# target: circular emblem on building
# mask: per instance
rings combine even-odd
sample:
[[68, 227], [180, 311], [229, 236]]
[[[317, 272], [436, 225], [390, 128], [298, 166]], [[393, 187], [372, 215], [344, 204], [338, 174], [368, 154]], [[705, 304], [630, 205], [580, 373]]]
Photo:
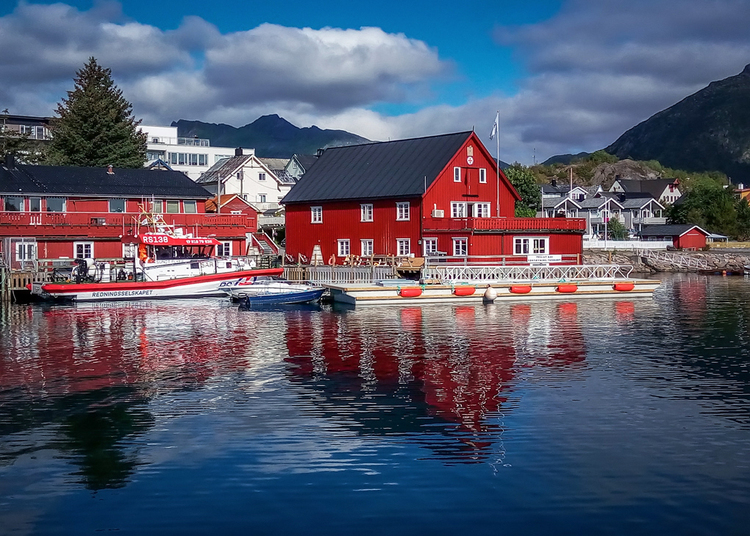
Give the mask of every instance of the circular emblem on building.
[[467, 159], [467, 163], [468, 165], [472, 165], [474, 161], [473, 157], [472, 156], [468, 156]]

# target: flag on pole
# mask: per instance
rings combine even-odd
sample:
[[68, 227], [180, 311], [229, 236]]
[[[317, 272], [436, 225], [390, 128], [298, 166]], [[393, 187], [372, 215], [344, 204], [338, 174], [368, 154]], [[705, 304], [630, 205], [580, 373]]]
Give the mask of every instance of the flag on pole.
[[499, 112], [498, 112], [489, 137], [490, 140], [495, 139], [493, 138], [497, 135], [499, 120]]

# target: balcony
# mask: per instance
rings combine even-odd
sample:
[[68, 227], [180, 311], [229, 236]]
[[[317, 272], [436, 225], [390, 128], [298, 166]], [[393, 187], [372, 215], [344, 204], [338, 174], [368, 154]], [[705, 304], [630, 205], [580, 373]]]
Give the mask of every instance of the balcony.
[[424, 224], [424, 231], [464, 231], [468, 232], [519, 231], [542, 231], [559, 232], [563, 231], [584, 232], [586, 228], [586, 220], [581, 218], [454, 218], [426, 218]]
[[648, 217], [634, 218], [633, 221], [634, 224], [647, 225], [661, 225], [666, 224], [667, 218], [665, 217], [657, 217], [651, 216], [653, 217]]

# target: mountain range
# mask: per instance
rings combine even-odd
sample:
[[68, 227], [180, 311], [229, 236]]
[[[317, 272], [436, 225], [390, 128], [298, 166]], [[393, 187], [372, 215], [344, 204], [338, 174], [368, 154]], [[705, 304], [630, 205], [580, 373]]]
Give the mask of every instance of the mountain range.
[[200, 121], [179, 120], [171, 123], [178, 128], [178, 137], [208, 138], [213, 146], [254, 148], [257, 156], [272, 158], [288, 158], [295, 154], [315, 155], [317, 150], [333, 146], [355, 145], [370, 142], [366, 138], [341, 130], [325, 130], [315, 126], [299, 128], [275, 114], [260, 117], [251, 123], [239, 128], [224, 124], [205, 123]]

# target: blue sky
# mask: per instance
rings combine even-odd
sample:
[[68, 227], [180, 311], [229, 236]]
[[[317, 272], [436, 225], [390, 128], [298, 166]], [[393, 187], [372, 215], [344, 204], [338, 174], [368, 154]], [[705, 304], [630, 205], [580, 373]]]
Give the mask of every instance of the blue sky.
[[598, 150], [613, 142], [622, 132], [714, 81], [739, 73], [750, 60], [750, 3], [746, 0], [579, 0], [424, 2], [281, 1], [277, 2], [177, 1], [73, 1], [52, 2], [0, 0], [0, 106], [18, 114], [51, 115], [79, 69], [90, 55], [112, 70], [114, 79], [145, 124], [166, 124], [181, 118], [243, 126], [262, 115], [277, 113], [296, 125], [343, 129], [377, 141], [475, 129], [494, 155], [496, 144], [487, 139], [497, 111], [500, 116], [500, 159], [528, 164], [562, 153]]

